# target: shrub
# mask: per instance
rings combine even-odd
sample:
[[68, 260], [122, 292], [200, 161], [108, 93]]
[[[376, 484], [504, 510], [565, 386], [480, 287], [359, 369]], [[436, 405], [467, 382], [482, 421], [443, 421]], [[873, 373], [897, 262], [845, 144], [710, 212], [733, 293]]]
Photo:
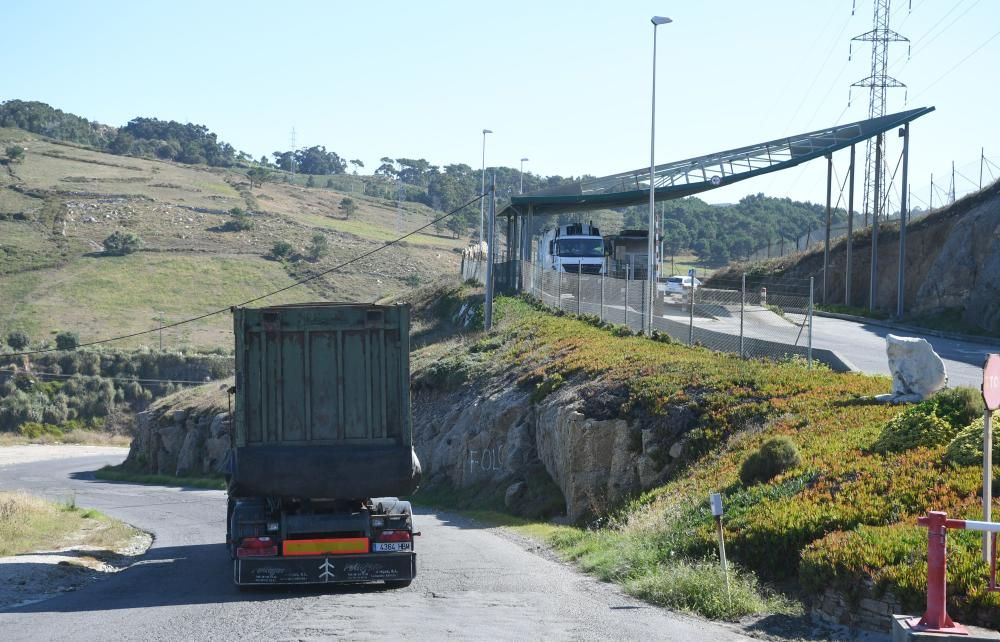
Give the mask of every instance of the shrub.
[[28, 347], [30, 340], [29, 336], [25, 333], [21, 331], [13, 331], [8, 334], [6, 341], [8, 346], [17, 351]]
[[[961, 430], [948, 445], [944, 458], [948, 462], [958, 466], [978, 465], [982, 463], [983, 453], [983, 435], [984, 425], [983, 418], [980, 417], [969, 425]], [[993, 462], [1000, 462], [1000, 440], [993, 438]]]
[[971, 387], [956, 387], [946, 389], [939, 392], [930, 399], [935, 403], [937, 415], [956, 428], [961, 428], [967, 426], [976, 419], [982, 417], [985, 409], [980, 391]]
[[234, 207], [229, 212], [232, 219], [224, 224], [222, 229], [226, 231], [244, 231], [254, 229], [254, 224], [249, 213], [238, 207]]
[[7, 147], [5, 151], [8, 158], [13, 162], [18, 162], [23, 159], [25, 151], [23, 147], [17, 145], [13, 145]]
[[63, 437], [63, 432], [56, 426], [48, 423], [30, 422], [26, 422], [20, 426], [18, 430], [21, 435], [30, 439], [37, 439], [43, 436], [49, 436], [59, 438]]
[[877, 441], [873, 445], [873, 451], [883, 453], [899, 452], [918, 447], [932, 447], [947, 444], [955, 435], [957, 431], [947, 422], [941, 418], [932, 410], [927, 413], [915, 405], [889, 421], [885, 426]]
[[983, 404], [978, 392], [973, 388], [959, 387], [944, 390], [917, 404], [910, 406], [887, 423], [873, 446], [873, 451], [883, 453], [898, 452], [918, 447], [932, 447], [948, 444], [961, 430], [983, 413]]
[[271, 249], [271, 255], [276, 259], [282, 259], [292, 255], [293, 247], [289, 242], [281, 240], [274, 243]]
[[140, 237], [134, 233], [120, 230], [116, 230], [102, 242], [106, 254], [117, 256], [123, 256], [137, 251], [142, 245], [142, 241]]
[[312, 236], [312, 242], [308, 250], [309, 257], [314, 261], [328, 254], [329, 250], [328, 238], [323, 233], [317, 233]]
[[57, 334], [55, 338], [56, 347], [60, 350], [75, 350], [79, 345], [79, 337], [77, 333], [70, 331], [62, 331]]
[[769, 480], [778, 474], [799, 465], [801, 461], [798, 450], [794, 443], [786, 437], [778, 437], [769, 440], [762, 445], [759, 450], [751, 454], [743, 463], [740, 470], [740, 479], [744, 485], [749, 486], [755, 483]]

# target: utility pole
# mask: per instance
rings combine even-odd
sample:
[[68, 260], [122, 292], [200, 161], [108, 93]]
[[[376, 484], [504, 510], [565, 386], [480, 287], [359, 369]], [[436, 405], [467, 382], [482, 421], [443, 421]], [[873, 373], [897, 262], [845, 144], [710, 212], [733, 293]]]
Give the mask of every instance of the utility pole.
[[[874, 10], [872, 30], [852, 38], [852, 42], [862, 41], [871, 43], [871, 68], [869, 76], [852, 84], [851, 87], [869, 88], [869, 102], [868, 119], [884, 117], [886, 109], [886, 89], [891, 88], [906, 88], [905, 84], [887, 74], [888, 47], [891, 42], [910, 42], [907, 38], [889, 28], [890, 8], [890, 0], [873, 0]], [[873, 146], [872, 140], [868, 138], [866, 150], [866, 163], [863, 206], [866, 227], [868, 212], [877, 210], [884, 199], [885, 186], [885, 169], [881, 162], [882, 151]], [[878, 224], [877, 217], [873, 216], [873, 226]], [[882, 138], [878, 137], [876, 145], [881, 144]]]
[[905, 299], [904, 290], [905, 278], [906, 237], [908, 217], [908, 204], [907, 200], [908, 178], [909, 128], [908, 121], [899, 131], [899, 136], [903, 138], [902, 181], [900, 212], [900, 221], [898, 263], [897, 306], [896, 316], [901, 319], [904, 313]]
[[956, 199], [955, 173], [955, 165], [953, 160], [950, 166], [952, 166], [951, 179], [950, 193], [949, 195], [950, 199], [950, 203], [954, 203]]
[[931, 173], [930, 178], [930, 185], [929, 212], [933, 210], [933, 204], [934, 188], [933, 173]]
[[981, 160], [980, 167], [979, 186], [979, 190], [982, 190], [983, 175], [984, 159], [985, 161], [984, 151], [984, 147], [981, 147]]

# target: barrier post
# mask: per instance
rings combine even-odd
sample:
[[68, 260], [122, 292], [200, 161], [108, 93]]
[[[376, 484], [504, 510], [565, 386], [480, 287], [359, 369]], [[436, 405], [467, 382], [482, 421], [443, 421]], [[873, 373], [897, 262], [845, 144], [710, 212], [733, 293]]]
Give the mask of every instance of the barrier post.
[[928, 551], [927, 555], [928, 571], [926, 610], [924, 616], [907, 621], [911, 628], [920, 631], [967, 634], [965, 628], [955, 622], [947, 615], [946, 592], [946, 556], [947, 516], [945, 512], [937, 511], [930, 511], [927, 516], [918, 518], [918, 524], [928, 528]]

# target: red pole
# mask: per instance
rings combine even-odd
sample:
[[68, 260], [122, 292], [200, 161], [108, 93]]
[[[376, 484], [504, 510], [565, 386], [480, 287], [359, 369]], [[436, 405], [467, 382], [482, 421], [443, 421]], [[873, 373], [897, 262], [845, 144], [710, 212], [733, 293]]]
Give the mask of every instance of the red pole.
[[945, 512], [931, 511], [927, 516], [918, 518], [918, 524], [928, 527], [928, 551], [927, 555], [928, 575], [926, 610], [920, 621], [910, 623], [911, 627], [918, 630], [967, 634], [963, 626], [955, 624], [947, 614], [946, 595], [946, 539], [948, 520]]

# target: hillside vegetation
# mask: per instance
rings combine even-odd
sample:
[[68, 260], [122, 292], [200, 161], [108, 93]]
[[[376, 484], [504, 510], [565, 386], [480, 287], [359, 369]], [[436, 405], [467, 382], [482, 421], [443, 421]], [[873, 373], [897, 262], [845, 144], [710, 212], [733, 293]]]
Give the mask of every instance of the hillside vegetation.
[[[0, 309], [0, 339], [15, 330], [28, 333], [33, 347], [49, 346], [56, 331], [72, 330], [85, 342], [148, 329], [220, 309], [225, 312], [162, 333], [165, 348], [231, 348], [232, 338], [228, 306], [289, 285], [373, 249], [431, 220], [434, 212], [419, 204], [398, 205], [382, 199], [328, 189], [269, 182], [251, 189], [246, 175], [232, 170], [113, 155], [60, 142], [15, 129], [0, 129], [0, 150], [16, 145], [25, 151], [19, 160], [0, 158], [0, 299], [13, 303]], [[317, 300], [367, 301], [457, 271], [458, 250], [465, 241], [430, 231], [346, 268], [262, 301], [261, 305]], [[138, 251], [122, 256], [108, 256], [102, 243], [115, 232], [132, 233], [141, 241]], [[115, 344], [124, 347], [158, 344], [159, 335], [147, 335]], [[234, 225], [233, 208], [244, 210], [243, 225]], [[274, 249], [284, 242], [289, 250], [276, 258]], [[348, 197], [354, 204], [349, 212], [340, 206]], [[314, 251], [319, 236], [323, 250]]]
[[[690, 462], [665, 483], [584, 528], [547, 526], [539, 529], [564, 555], [605, 579], [621, 582], [630, 592], [659, 603], [734, 617], [740, 609], [715, 611], [725, 599], [720, 582], [697, 604], [683, 602], [690, 595], [675, 588], [703, 559], [715, 557], [717, 544], [708, 499], [710, 492], [722, 492], [726, 508], [724, 525], [728, 552], [751, 585], [758, 578], [817, 605], [828, 589], [840, 591], [851, 604], [865, 597], [890, 596], [909, 612], [922, 611], [926, 581], [926, 531], [916, 525], [916, 518], [934, 508], [956, 517], [981, 518], [975, 427], [962, 429], [982, 409], [975, 391], [954, 391], [907, 410], [874, 403], [870, 398], [889, 389], [888, 378], [809, 369], [802, 364], [742, 360], [734, 356], [631, 336], [622, 330], [544, 312], [523, 301], [509, 298], [496, 302], [496, 329], [479, 340], [429, 346], [415, 355], [417, 381], [450, 367], [481, 391], [514, 384], [533, 391], [535, 403], [569, 381], [586, 382], [583, 409], [600, 405], [601, 416], [638, 417], [652, 430], [678, 411], [693, 412], [698, 419], [684, 439], [684, 455]], [[949, 538], [949, 607], [958, 620], [1000, 625], [1000, 598], [986, 591], [988, 569], [979, 556], [980, 536], [959, 531]]]

